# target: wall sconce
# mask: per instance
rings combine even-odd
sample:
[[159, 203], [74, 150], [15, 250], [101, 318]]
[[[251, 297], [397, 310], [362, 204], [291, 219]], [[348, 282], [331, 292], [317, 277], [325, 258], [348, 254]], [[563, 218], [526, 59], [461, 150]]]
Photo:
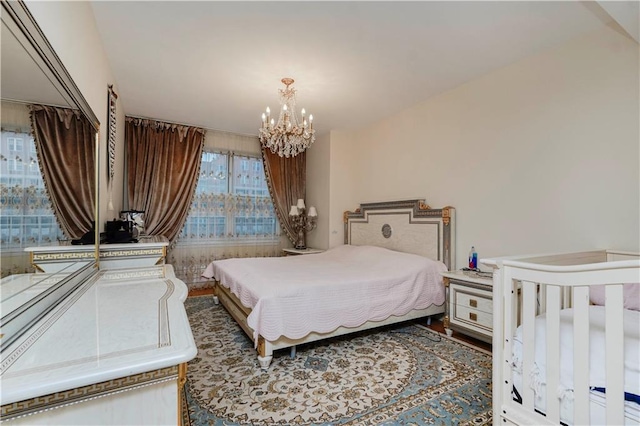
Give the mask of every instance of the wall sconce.
[[317, 224], [317, 212], [315, 207], [311, 206], [308, 213], [306, 211], [305, 204], [303, 199], [298, 199], [297, 204], [292, 206], [289, 215], [294, 230], [297, 234], [295, 249], [306, 249], [306, 233], [316, 228]]

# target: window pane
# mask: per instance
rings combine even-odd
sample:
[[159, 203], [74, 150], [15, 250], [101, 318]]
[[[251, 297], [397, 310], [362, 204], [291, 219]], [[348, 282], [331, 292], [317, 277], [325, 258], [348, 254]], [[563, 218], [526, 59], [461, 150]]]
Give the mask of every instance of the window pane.
[[241, 195], [249, 195], [269, 197], [268, 187], [266, 181], [262, 161], [260, 158], [241, 156], [237, 155], [233, 157], [234, 161], [233, 170], [234, 170], [233, 183], [233, 193]]
[[197, 186], [196, 192], [199, 194], [219, 194], [228, 192], [228, 155], [219, 153], [203, 152], [200, 173], [200, 177]]

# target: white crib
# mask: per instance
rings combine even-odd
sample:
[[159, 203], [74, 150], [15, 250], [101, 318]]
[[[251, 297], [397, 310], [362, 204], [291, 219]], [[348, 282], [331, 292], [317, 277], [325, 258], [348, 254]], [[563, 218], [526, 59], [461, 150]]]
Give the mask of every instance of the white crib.
[[[624, 308], [623, 283], [640, 283], [640, 254], [603, 250], [587, 252], [480, 260], [481, 264], [493, 268], [494, 278], [493, 301], [493, 424], [530, 424], [543, 425], [566, 424], [638, 424], [640, 420], [640, 403], [625, 401], [625, 391], [640, 396], [640, 357], [639, 346], [640, 312]], [[605, 285], [605, 307], [590, 305], [589, 292], [592, 285]], [[606, 388], [606, 393], [593, 391], [593, 386]]]

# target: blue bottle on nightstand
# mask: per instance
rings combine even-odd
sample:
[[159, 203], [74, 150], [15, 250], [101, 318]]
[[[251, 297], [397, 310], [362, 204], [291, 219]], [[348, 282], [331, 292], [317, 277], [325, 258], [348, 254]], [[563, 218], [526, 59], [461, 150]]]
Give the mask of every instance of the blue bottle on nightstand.
[[472, 246], [469, 255], [469, 268], [472, 269], [476, 269], [477, 267], [477, 262], [478, 256], [474, 246]]

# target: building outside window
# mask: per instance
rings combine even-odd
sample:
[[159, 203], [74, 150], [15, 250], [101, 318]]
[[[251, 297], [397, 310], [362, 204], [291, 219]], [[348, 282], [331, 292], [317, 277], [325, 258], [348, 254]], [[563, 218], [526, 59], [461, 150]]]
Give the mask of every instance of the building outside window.
[[22, 251], [25, 247], [50, 244], [64, 238], [63, 234], [55, 218], [39, 169], [33, 137], [29, 133], [24, 133], [2, 130], [0, 148], [0, 207], [2, 211], [0, 222], [0, 248], [4, 251]]
[[[12, 155], [20, 155], [24, 154], [23, 146], [24, 144], [24, 137], [12, 137], [6, 136], [7, 143], [8, 153]], [[34, 153], [35, 151], [35, 144], [34, 146]]]

